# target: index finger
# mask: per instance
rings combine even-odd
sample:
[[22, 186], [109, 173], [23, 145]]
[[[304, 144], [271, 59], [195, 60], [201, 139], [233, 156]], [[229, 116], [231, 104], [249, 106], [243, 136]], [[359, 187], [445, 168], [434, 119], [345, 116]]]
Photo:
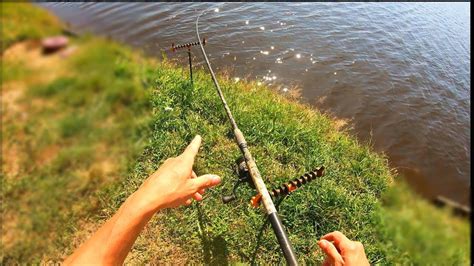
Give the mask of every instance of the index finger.
[[198, 152], [201, 144], [201, 136], [197, 134], [181, 155], [185, 161], [193, 163], [196, 155], [197, 155]]
[[344, 248], [345, 244], [350, 242], [350, 241], [345, 235], [338, 231], [334, 231], [323, 236], [321, 239], [324, 239], [329, 241], [333, 241], [336, 247], [340, 248], [338, 249]]

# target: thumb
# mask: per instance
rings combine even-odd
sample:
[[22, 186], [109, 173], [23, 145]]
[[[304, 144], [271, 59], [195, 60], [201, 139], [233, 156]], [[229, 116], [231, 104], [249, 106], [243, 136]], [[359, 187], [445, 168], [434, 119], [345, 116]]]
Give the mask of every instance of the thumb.
[[221, 178], [219, 176], [211, 174], [206, 174], [193, 179], [188, 180], [192, 183], [192, 184], [196, 191], [207, 188], [212, 187], [220, 183], [221, 182]]

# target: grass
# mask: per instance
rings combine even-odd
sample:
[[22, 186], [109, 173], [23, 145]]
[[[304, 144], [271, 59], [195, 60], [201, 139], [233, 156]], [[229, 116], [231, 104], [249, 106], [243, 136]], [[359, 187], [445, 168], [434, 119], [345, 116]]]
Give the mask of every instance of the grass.
[[[78, 241], [75, 232], [79, 224], [100, 211], [101, 205], [99, 192], [110, 184], [125, 178], [130, 166], [140, 153], [146, 140], [148, 119], [150, 119], [150, 105], [148, 95], [139, 77], [144, 69], [151, 66], [151, 62], [129, 49], [103, 40], [85, 37], [71, 41], [79, 48], [69, 57], [63, 59], [57, 55], [41, 56], [40, 49], [31, 42], [26, 42], [27, 49], [21, 50], [21, 45], [11, 48], [32, 53], [6, 53], [2, 63], [2, 100], [2, 198], [9, 199], [3, 202], [2, 263], [8, 264], [22, 262], [34, 263], [61, 260]], [[15, 21], [17, 14], [24, 18], [34, 14], [45, 17], [39, 21], [55, 21], [41, 9], [25, 4], [14, 5], [3, 4], [2, 21]], [[34, 23], [36, 18], [32, 17], [33, 22], [23, 23], [39, 29], [32, 29], [29, 39], [33, 40], [38, 36], [51, 32], [43, 23]], [[24, 25], [18, 30], [22, 31], [28, 26]], [[20, 95], [10, 100], [10, 95]], [[10, 65], [16, 70], [11, 72]]]
[[[305, 106], [291, 102], [281, 96], [253, 83], [235, 83], [229, 79], [220, 79], [229, 103], [245, 134], [269, 186], [273, 186], [321, 165], [328, 169], [325, 177], [295, 193], [280, 205], [281, 215], [301, 260], [310, 262], [321, 260], [320, 256], [313, 253], [315, 240], [327, 232], [337, 229], [344, 231], [349, 237], [360, 238], [366, 245], [371, 258], [384, 257], [383, 251], [377, 246], [378, 240], [371, 230], [380, 222], [376, 214], [378, 198], [387, 186], [391, 178], [385, 159], [371, 152], [369, 148], [360, 145], [347, 135], [337, 132], [331, 120]], [[196, 172], [201, 174], [211, 172], [223, 176], [223, 185], [211, 191], [203, 203], [192, 207], [169, 211], [159, 219], [164, 226], [163, 233], [165, 238], [172, 239], [175, 245], [184, 247], [194, 254], [190, 262], [212, 261], [223, 256], [250, 262], [255, 251], [259, 229], [265, 221], [262, 210], [250, 208], [248, 201], [254, 191], [245, 187], [241, 189], [241, 196], [238, 201], [224, 206], [220, 200], [220, 195], [232, 187], [235, 176], [233, 172], [234, 161], [240, 153], [233, 143], [232, 136], [224, 112], [207, 74], [197, 71], [194, 89], [190, 85], [181, 70], [163, 63], [154, 74], [153, 117], [153, 130], [151, 141], [128, 182], [116, 190], [119, 195], [129, 195], [151, 171], [167, 157], [176, 156], [195, 134], [201, 134], [205, 142], [196, 164]], [[267, 229], [262, 236], [260, 250], [256, 254], [256, 260], [276, 263], [281, 261], [280, 253], [275, 251], [276, 241], [271, 231]], [[224, 246], [226, 255], [220, 254]], [[210, 250], [200, 250], [207, 245]], [[214, 246], [207, 243], [219, 243]], [[178, 221], [182, 226], [175, 226]]]
[[61, 33], [64, 24], [57, 18], [49, 14], [46, 10], [38, 8], [31, 8], [31, 4], [27, 3], [2, 3], [1, 7], [1, 34], [2, 38], [1, 45], [2, 54], [7, 47], [16, 42], [28, 39], [38, 39], [47, 36]]
[[383, 220], [382, 227], [378, 230], [384, 233], [388, 249], [396, 250], [388, 255], [387, 261], [393, 261], [403, 264], [428, 265], [465, 265], [469, 264], [470, 258], [470, 223], [463, 218], [457, 217], [453, 217], [451, 209], [438, 209], [428, 202], [422, 199], [411, 190], [405, 182], [398, 182], [397, 185], [392, 187], [384, 194], [383, 203], [384, 208], [381, 213]]
[[[220, 196], [229, 193], [235, 180], [234, 161], [239, 156], [225, 114], [208, 74], [201, 70], [195, 72], [194, 88], [188, 82], [187, 71], [167, 61], [158, 63], [114, 42], [88, 36], [73, 40], [78, 49], [71, 57], [55, 61], [60, 68], [36, 68], [21, 58], [5, 56], [2, 64], [15, 67], [16, 71], [2, 71], [2, 95], [20, 90], [21, 96], [2, 115], [2, 195], [3, 201], [2, 264], [59, 262], [106, 220], [120, 205], [164, 159], [178, 155], [196, 133], [203, 136], [203, 145], [195, 165], [197, 174], [214, 173], [223, 177], [222, 185], [208, 191], [203, 202], [157, 214], [140, 236], [126, 262], [132, 264], [155, 263], [227, 264], [256, 262], [260, 264], [283, 263], [276, 240], [261, 210], [250, 207], [248, 201], [255, 192], [245, 184], [239, 190], [239, 199], [227, 205], [221, 203]], [[281, 202], [279, 211], [300, 261], [312, 264], [322, 261], [323, 255], [317, 251], [316, 240], [327, 232], [339, 230], [364, 244], [370, 261], [376, 264], [468, 264], [470, 223], [450, 215], [449, 210], [436, 208], [414, 194], [401, 182], [396, 182], [384, 156], [375, 153], [369, 146], [360, 143], [346, 132], [339, 131], [333, 120], [308, 106], [297, 103], [251, 81], [234, 82], [230, 77], [220, 75], [220, 81], [230, 107], [247, 139], [268, 187], [272, 187], [321, 165], [327, 168], [326, 176], [305, 186]], [[3, 2], [2, 21], [40, 11], [37, 7], [25, 4], [15, 11], [6, 12]], [[30, 23], [29, 27], [38, 27], [28, 39], [38, 38], [35, 32], [47, 32], [49, 26], [39, 23]]]

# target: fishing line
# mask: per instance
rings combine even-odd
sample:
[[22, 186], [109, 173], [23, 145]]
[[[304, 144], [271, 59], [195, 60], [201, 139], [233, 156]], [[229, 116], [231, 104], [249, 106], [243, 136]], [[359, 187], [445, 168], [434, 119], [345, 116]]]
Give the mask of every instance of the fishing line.
[[197, 17], [196, 22], [196, 34], [200, 48], [211, 76], [220, 98], [224, 106], [227, 115], [234, 130], [238, 128], [236, 123], [224, 97], [214, 72], [211, 66], [200, 37], [199, 30], [199, 18], [208, 10], [205, 10]]

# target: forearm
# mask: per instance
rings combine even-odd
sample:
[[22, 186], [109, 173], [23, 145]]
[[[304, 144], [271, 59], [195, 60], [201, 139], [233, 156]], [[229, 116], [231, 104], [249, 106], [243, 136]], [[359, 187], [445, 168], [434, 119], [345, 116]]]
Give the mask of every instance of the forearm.
[[219, 184], [221, 180], [218, 176], [209, 174], [198, 177], [192, 169], [195, 157], [199, 150], [201, 140], [200, 136], [196, 136], [183, 153], [177, 157], [167, 159], [156, 172], [149, 176], [135, 193], [130, 196], [113, 217], [109, 220], [84, 244], [67, 259], [64, 264], [88, 264], [115, 265], [122, 264], [136, 239], [146, 224], [157, 211], [164, 208], [170, 208], [191, 204], [193, 198], [198, 201], [203, 199], [204, 190]]
[[85, 243], [73, 254], [65, 261], [65, 264], [86, 264], [117, 265], [122, 264], [139, 234], [147, 223], [151, 218], [154, 213], [140, 208], [141, 204], [134, 204], [134, 194], [127, 199], [114, 216], [110, 219]]

